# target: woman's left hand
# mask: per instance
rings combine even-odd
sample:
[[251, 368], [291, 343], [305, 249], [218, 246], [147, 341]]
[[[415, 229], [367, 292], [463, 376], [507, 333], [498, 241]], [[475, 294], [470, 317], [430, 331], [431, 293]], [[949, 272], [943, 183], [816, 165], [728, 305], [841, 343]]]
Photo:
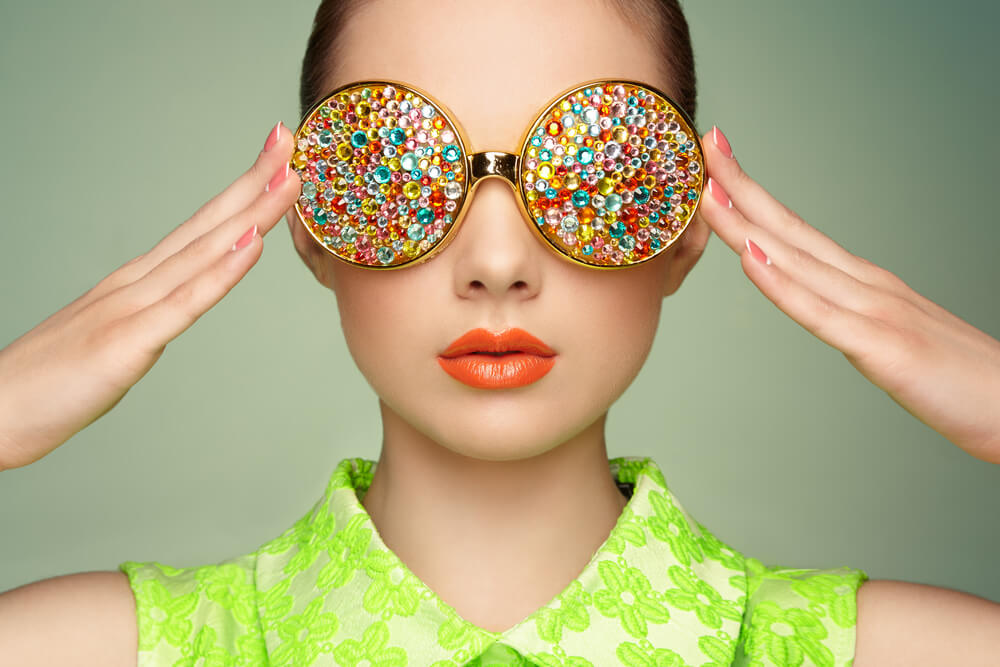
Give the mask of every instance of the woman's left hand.
[[[710, 180], [692, 225], [706, 225], [740, 256], [744, 273], [779, 309], [824, 342], [842, 351], [850, 363], [907, 411], [976, 458], [1000, 464], [1000, 342], [914, 291], [895, 274], [851, 253], [799, 217], [748, 176], [735, 159], [724, 135], [714, 127], [702, 140]], [[751, 250], [747, 238], [759, 245], [771, 262]], [[703, 229], [693, 237], [707, 242], [709, 232]]]

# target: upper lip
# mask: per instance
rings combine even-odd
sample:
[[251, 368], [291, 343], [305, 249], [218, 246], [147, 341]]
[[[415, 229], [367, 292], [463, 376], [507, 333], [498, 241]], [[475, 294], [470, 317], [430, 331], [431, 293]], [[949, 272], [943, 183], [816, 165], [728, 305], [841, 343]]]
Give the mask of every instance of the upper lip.
[[543, 356], [554, 356], [555, 352], [543, 342], [526, 331], [515, 327], [496, 333], [491, 332], [483, 328], [472, 329], [453, 341], [440, 356], [447, 358], [451, 358], [474, 353], [488, 353], [523, 352]]

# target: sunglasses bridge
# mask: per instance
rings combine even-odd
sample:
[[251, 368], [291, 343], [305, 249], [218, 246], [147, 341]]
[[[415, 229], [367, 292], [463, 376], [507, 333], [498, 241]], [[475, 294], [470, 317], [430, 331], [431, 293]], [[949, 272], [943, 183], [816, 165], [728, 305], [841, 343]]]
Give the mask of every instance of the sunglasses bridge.
[[493, 176], [506, 180], [514, 189], [518, 191], [517, 173], [519, 156], [510, 153], [495, 151], [485, 151], [469, 155], [470, 173], [469, 187], [470, 191], [482, 179]]

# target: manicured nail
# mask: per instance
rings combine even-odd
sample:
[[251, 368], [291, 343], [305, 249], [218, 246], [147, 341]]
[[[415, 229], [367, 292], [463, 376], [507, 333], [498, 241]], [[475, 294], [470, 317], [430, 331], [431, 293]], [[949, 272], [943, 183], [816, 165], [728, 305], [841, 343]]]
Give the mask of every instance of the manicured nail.
[[288, 177], [290, 169], [289, 164], [286, 162], [283, 170], [280, 170], [274, 175], [269, 183], [265, 185], [265, 192], [269, 192], [273, 188], [279, 185]]
[[233, 251], [238, 250], [248, 245], [256, 234], [258, 228], [255, 223], [252, 228], [248, 229], [233, 245], [231, 249]]
[[709, 176], [708, 183], [709, 191], [719, 204], [728, 208], [732, 208], [732, 203], [728, 196], [720, 185], [719, 185]]
[[717, 126], [713, 125], [713, 139], [716, 144], [724, 154], [728, 154], [728, 157], [733, 158], [734, 156], [732, 149], [729, 142], [722, 131]]
[[269, 151], [277, 142], [280, 136], [280, 128], [282, 125], [280, 119], [277, 124], [274, 126], [273, 130], [269, 135], [264, 146], [264, 152]]
[[763, 252], [761, 248], [747, 237], [745, 240], [747, 248], [750, 252], [752, 257], [756, 260], [767, 265], [771, 265], [772, 263], [768, 256]]

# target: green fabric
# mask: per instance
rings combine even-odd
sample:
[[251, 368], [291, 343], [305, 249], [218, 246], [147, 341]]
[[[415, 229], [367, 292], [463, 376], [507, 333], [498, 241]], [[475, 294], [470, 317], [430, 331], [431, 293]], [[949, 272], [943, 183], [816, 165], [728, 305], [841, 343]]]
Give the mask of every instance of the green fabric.
[[140, 666], [223, 667], [242, 665], [347, 665], [358, 667], [521, 665], [584, 667], [628, 666], [659, 667], [747, 665], [839, 667], [852, 664], [855, 644], [857, 588], [868, 578], [864, 571], [845, 567], [824, 570], [769, 567], [723, 543], [687, 513], [669, 489], [660, 468], [648, 457], [610, 458], [609, 470], [629, 500], [614, 528], [579, 576], [547, 604], [504, 633], [493, 633], [467, 622], [425, 585], [384, 545], [362, 503], [377, 462], [351, 457], [339, 462], [320, 501], [289, 529], [251, 554], [210, 565], [177, 569], [154, 562], [124, 562], [118, 567], [128, 575], [137, 601]]

